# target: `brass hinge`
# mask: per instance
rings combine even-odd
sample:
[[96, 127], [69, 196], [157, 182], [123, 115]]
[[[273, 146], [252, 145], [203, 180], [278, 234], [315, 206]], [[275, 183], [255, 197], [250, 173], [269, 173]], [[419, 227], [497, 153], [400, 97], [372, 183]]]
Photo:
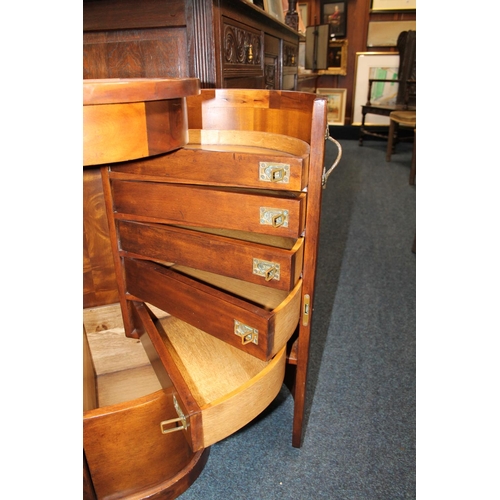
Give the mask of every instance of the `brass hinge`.
[[307, 294], [305, 294], [303, 300], [303, 316], [302, 320], [303, 326], [308, 326], [310, 313], [310, 296]]

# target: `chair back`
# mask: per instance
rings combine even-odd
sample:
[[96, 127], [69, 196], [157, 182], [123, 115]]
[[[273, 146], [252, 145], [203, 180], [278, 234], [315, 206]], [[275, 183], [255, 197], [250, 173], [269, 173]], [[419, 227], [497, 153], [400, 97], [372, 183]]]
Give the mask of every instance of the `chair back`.
[[398, 38], [397, 43], [398, 50], [400, 57], [398, 76], [399, 83], [397, 99], [396, 103], [398, 107], [416, 107], [416, 32], [411, 30], [401, 32]]

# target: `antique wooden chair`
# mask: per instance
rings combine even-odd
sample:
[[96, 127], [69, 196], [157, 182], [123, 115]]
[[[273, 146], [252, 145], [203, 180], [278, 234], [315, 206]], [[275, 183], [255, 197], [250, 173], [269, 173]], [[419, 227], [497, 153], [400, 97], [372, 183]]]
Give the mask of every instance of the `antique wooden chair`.
[[[360, 129], [359, 145], [362, 146], [364, 136], [367, 135], [388, 139], [388, 134], [378, 131], [370, 130], [365, 126], [366, 114], [373, 114], [390, 117], [391, 112], [401, 110], [416, 111], [416, 31], [409, 30], [401, 32], [398, 38], [397, 45], [400, 58], [400, 62], [398, 72], [398, 78], [395, 80], [373, 79], [369, 79], [367, 103], [362, 106], [362, 121]], [[386, 104], [377, 104], [371, 102], [372, 94], [372, 85], [377, 82], [392, 82], [398, 82], [398, 90], [395, 104], [390, 105]]]

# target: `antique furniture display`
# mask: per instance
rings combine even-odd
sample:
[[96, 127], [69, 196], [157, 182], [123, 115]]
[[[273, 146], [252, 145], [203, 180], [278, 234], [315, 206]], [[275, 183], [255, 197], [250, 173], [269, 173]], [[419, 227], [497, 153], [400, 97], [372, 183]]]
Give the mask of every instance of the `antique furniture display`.
[[[297, 80], [299, 34], [251, 3], [243, 0], [170, 0], [166, 2], [162, 0], [83, 0], [83, 79], [133, 78], [199, 78], [201, 88], [256, 88], [296, 90]], [[90, 308], [118, 302], [118, 293], [99, 169], [87, 167], [84, 171], [84, 308]]]
[[[139, 340], [151, 364], [143, 369], [155, 375], [154, 390], [131, 400], [119, 400], [100, 408], [91, 408], [84, 413], [85, 484], [88, 490], [94, 489], [96, 499], [108, 496], [143, 498], [168, 493], [172, 499], [190, 486], [204, 466], [210, 446], [240, 429], [267, 408], [285, 382], [294, 396], [293, 446], [301, 446], [318, 243], [322, 185], [325, 181], [324, 156], [326, 121], [326, 100], [313, 94], [273, 90], [195, 89], [190, 78], [170, 81], [190, 94], [168, 103], [132, 99], [124, 116], [142, 115], [142, 132], [148, 147], [128, 144], [133, 151], [120, 152], [120, 140], [112, 153], [85, 161], [100, 163], [107, 218], [125, 334], [122, 342]], [[102, 142], [104, 132], [112, 130], [113, 106], [125, 106], [122, 89], [144, 84], [151, 90], [151, 81], [130, 79], [118, 86], [116, 80], [84, 81], [87, 109], [98, 118], [92, 124], [105, 124], [103, 131], [92, 135]], [[168, 446], [170, 459], [141, 473], [141, 467], [150, 461], [161, 462]], [[133, 471], [117, 474], [127, 459]], [[166, 139], [154, 134], [165, 129]]]
[[[85, 499], [118, 497], [151, 498], [168, 495], [172, 498], [186, 490], [198, 476], [207, 461], [208, 449], [193, 449], [183, 433], [169, 431], [170, 426], [179, 419], [173, 387], [164, 374], [161, 384], [157, 379], [145, 353], [137, 350], [137, 342], [122, 336], [110, 339], [109, 335], [97, 334], [92, 349], [85, 328], [83, 332], [84, 381], [83, 448], [83, 490]], [[195, 79], [172, 80], [154, 79], [127, 81], [115, 79], [104, 81], [88, 81], [83, 84], [84, 169], [97, 164], [128, 160], [171, 151], [186, 144], [188, 137], [187, 131], [186, 96], [199, 93], [199, 81]]]
[[[398, 38], [397, 45], [399, 56], [399, 65], [397, 79], [391, 80], [372, 78], [369, 79], [367, 102], [362, 107], [362, 120], [360, 129], [359, 144], [363, 145], [363, 139], [365, 135], [379, 137], [387, 139], [388, 135], [378, 131], [371, 130], [365, 124], [367, 114], [374, 114], [388, 117], [394, 111], [416, 111], [416, 31], [402, 31]], [[387, 103], [377, 104], [371, 102], [373, 85], [377, 83], [384, 83], [386, 82], [398, 84], [397, 94], [394, 104]]]
[[297, 81], [299, 33], [252, 3], [241, 0], [172, 0], [168, 2], [160, 0], [144, 0], [138, 3], [131, 0], [83, 0], [84, 78], [111, 78], [164, 77], [177, 78], [198, 77], [202, 88], [259, 88], [295, 90]]

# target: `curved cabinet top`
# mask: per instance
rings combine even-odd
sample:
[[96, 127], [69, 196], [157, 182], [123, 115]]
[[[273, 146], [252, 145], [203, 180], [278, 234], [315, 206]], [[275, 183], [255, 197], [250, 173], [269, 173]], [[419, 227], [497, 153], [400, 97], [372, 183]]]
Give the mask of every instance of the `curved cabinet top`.
[[199, 79], [195, 78], [133, 78], [127, 79], [115, 78], [113, 79], [89, 79], [83, 80], [83, 105], [112, 104], [164, 100], [182, 98], [200, 94], [200, 86]]

